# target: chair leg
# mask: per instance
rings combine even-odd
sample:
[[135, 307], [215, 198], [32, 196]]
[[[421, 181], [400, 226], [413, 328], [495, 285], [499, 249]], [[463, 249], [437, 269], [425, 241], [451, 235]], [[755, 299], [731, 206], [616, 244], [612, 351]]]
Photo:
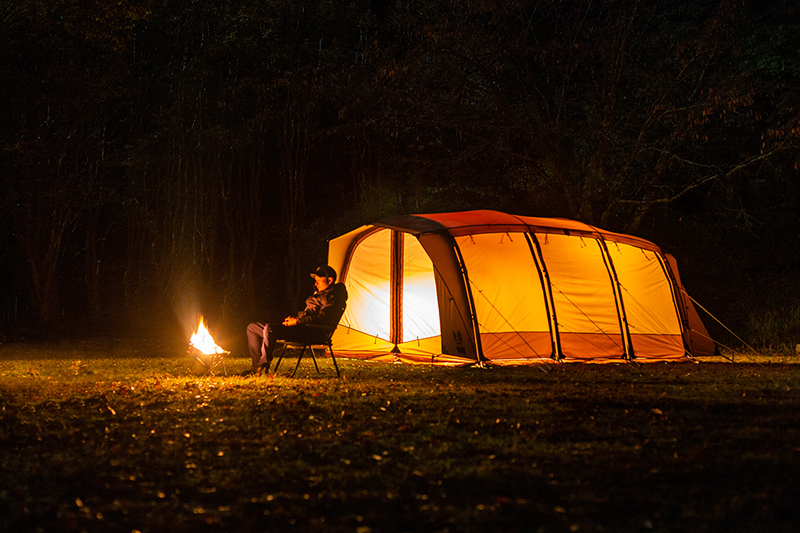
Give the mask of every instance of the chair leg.
[[312, 345], [308, 347], [311, 351], [312, 358], [315, 366], [315, 368], [318, 374], [320, 373], [319, 367], [317, 363], [317, 360], [315, 356], [315, 351], [313, 345]]
[[284, 345], [283, 345], [278, 358], [275, 366], [273, 370], [273, 372], [277, 373], [278, 368], [282, 360], [284, 354], [286, 350], [286, 346]]
[[291, 375], [291, 377], [294, 377], [299, 367], [301, 361], [303, 357], [305, 351], [308, 345], [304, 345], [298, 356], [297, 363], [294, 370]]
[[341, 377], [340, 373], [335, 357], [334, 352], [332, 348], [332, 344], [328, 344], [328, 348], [331, 354], [331, 358], [333, 362], [336, 372], [337, 377]]
[[[301, 362], [305, 354], [306, 349], [311, 349], [311, 355], [317, 374], [321, 373], [316, 356], [316, 354], [313, 346], [309, 344], [305, 344], [300, 351], [297, 358], [297, 362], [290, 376], [290, 377], [294, 377], [299, 368]], [[330, 350], [332, 359], [336, 372], [336, 377], [342, 377], [331, 345], [327, 343], [326, 347]], [[281, 362], [284, 354], [288, 346], [284, 345], [280, 351], [274, 370], [276, 373]]]

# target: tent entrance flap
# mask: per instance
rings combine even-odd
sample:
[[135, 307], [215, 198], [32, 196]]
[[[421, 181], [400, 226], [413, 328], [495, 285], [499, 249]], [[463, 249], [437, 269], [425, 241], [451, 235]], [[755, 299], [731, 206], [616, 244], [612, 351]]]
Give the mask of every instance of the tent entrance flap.
[[350, 295], [347, 308], [340, 324], [345, 327], [334, 334], [334, 341], [345, 351], [370, 351], [394, 353], [409, 349], [415, 341], [425, 345], [424, 351], [428, 353], [433, 345], [440, 352], [440, 331], [436, 284], [432, 262], [416, 238], [405, 233], [381, 228], [362, 239], [350, 255], [344, 282]]
[[441, 331], [436, 281], [432, 262], [426, 252], [417, 239], [408, 234], [398, 233], [403, 242], [402, 248], [402, 283], [399, 297], [403, 303], [398, 310], [400, 319], [401, 343], [412, 343], [417, 339], [437, 338], [441, 337]]

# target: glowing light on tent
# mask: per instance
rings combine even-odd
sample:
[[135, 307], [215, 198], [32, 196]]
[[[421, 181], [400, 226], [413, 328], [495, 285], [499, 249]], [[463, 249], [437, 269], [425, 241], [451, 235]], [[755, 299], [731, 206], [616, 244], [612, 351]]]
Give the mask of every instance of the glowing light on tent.
[[416, 339], [437, 336], [441, 334], [436, 288], [432, 262], [416, 238], [406, 238], [404, 247], [403, 273], [403, 341], [407, 342]]
[[195, 333], [191, 336], [190, 345], [206, 355], [227, 353], [224, 349], [217, 345], [209, 331], [205, 326], [203, 317], [201, 315], [198, 327]]

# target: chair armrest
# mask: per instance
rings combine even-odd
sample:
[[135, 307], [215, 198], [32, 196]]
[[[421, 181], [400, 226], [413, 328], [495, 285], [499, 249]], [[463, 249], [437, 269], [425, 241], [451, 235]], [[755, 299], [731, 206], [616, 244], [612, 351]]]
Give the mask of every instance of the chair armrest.
[[318, 324], [305, 324], [304, 326], [308, 328], [313, 328], [322, 330], [333, 331], [335, 330], [337, 326], [329, 326]]
[[[316, 344], [324, 344], [329, 343], [332, 336], [337, 326], [329, 326], [317, 324], [303, 324], [303, 328], [314, 330], [312, 342]], [[285, 339], [277, 338], [277, 342], [287, 343]], [[302, 341], [290, 341], [296, 344], [302, 344]]]

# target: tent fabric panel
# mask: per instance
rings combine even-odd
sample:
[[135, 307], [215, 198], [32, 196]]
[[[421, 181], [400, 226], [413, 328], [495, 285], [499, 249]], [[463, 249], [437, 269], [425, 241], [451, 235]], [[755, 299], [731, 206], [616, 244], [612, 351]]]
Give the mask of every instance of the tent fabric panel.
[[342, 358], [353, 359], [365, 361], [379, 361], [392, 362], [396, 360], [395, 354], [391, 350], [387, 351], [371, 350], [342, 350], [336, 349], [336, 358]]
[[[402, 302], [402, 342], [410, 341], [432, 337], [440, 337], [441, 331], [435, 277], [432, 263], [424, 249], [412, 235], [404, 234], [404, 244]], [[436, 351], [441, 352], [440, 341]]]
[[334, 350], [337, 354], [341, 352], [365, 356], [377, 354], [383, 354], [400, 353], [433, 356], [441, 356], [441, 338], [437, 336], [421, 339], [417, 339], [396, 345], [391, 342], [371, 336], [365, 333], [345, 327], [339, 325], [332, 338]]
[[376, 361], [418, 363], [456, 365], [461, 365], [475, 363], [474, 359], [450, 355], [441, 353], [441, 339], [437, 337], [416, 340], [396, 346], [401, 351], [395, 352], [394, 344], [354, 331], [340, 333], [340, 328], [334, 333], [333, 342], [334, 349], [337, 357]]
[[446, 366], [463, 366], [476, 363], [474, 359], [463, 358], [445, 354], [426, 355], [422, 354], [409, 354], [401, 353], [396, 355], [392, 360], [412, 364], [432, 364]]
[[670, 281], [666, 275], [663, 264], [654, 252], [621, 243], [609, 243], [607, 247], [619, 281], [629, 328], [631, 334], [681, 334], [681, 326]]
[[390, 337], [390, 297], [391, 289], [390, 270], [391, 230], [381, 230], [370, 235], [361, 241], [352, 253], [347, 271], [346, 285], [348, 292], [348, 300], [346, 310], [339, 324], [373, 335], [388, 341]]
[[[600, 357], [610, 354], [624, 353], [620, 321], [613, 286], [601, 246], [597, 240], [578, 236], [550, 234], [536, 234], [551, 286], [563, 356], [584, 358], [591, 357], [593, 353]], [[588, 343], [570, 340], [583, 337], [591, 339], [601, 339]]]
[[364, 352], [391, 353], [394, 348], [394, 344], [384, 339], [354, 329], [340, 323], [332, 337], [332, 341], [335, 353], [344, 352]]
[[553, 218], [522, 216], [517, 216], [517, 218], [526, 224], [531, 232], [536, 233], [572, 233], [589, 234], [598, 236], [601, 230], [592, 226], [579, 221], [563, 218]]
[[514, 215], [488, 210], [477, 210], [461, 212], [405, 216], [406, 219], [414, 219], [414, 222], [407, 222], [408, 230], [414, 233], [446, 229], [454, 236], [491, 232], [512, 232], [529, 231], [535, 233], [565, 233], [595, 238], [600, 237], [608, 241], [621, 242], [649, 250], [660, 252], [660, 248], [650, 241], [639, 237], [607, 231], [575, 220], [560, 218], [549, 218]]
[[706, 356], [713, 356], [716, 352], [716, 344], [711, 338], [687, 292], [685, 290], [682, 284], [676, 260], [672, 255], [666, 253], [667, 265], [669, 270], [673, 277], [677, 286], [678, 297], [681, 304], [688, 327], [686, 332], [686, 339], [692, 355], [697, 357]]
[[[356, 356], [351, 358], [366, 360], [373, 362], [420, 364], [443, 366], [464, 366], [474, 364], [475, 360], [460, 358], [455, 356], [445, 355], [415, 354], [406, 355], [401, 353], [395, 354], [383, 354], [366, 357], [360, 357]], [[344, 357], [350, 357], [346, 353]]]
[[685, 358], [686, 352], [684, 346], [682, 334], [673, 335], [665, 334], [632, 334], [631, 337], [634, 348], [634, 355], [636, 360], [651, 359], [663, 360], [680, 359]]
[[597, 359], [620, 360], [624, 360], [625, 356], [621, 334], [612, 335], [599, 333], [560, 333], [563, 357], [565, 361], [588, 360]]
[[[530, 247], [524, 233], [487, 233], [455, 238], [465, 264], [480, 331], [483, 355], [490, 361], [507, 351], [503, 344], [483, 342], [487, 334], [524, 331], [546, 334], [550, 339], [550, 327], [539, 270], [532, 257]], [[539, 356], [528, 348], [527, 354], [534, 357]], [[518, 349], [525, 349], [524, 344], [514, 343]], [[548, 346], [545, 353], [550, 354], [553, 350]]]
[[528, 232], [532, 227], [544, 232], [552, 232], [556, 233], [575, 232], [595, 237], [599, 236], [599, 230], [584, 223], [568, 219], [540, 218], [513, 215], [489, 210], [464, 211], [463, 212], [409, 215], [404, 215], [386, 218], [376, 223], [376, 225], [418, 235], [430, 233], [448, 233], [454, 236], [472, 235], [482, 233], [515, 232]]
[[546, 366], [552, 363], [556, 363], [551, 359], [546, 359], [544, 358], [540, 359], [498, 359], [491, 362], [493, 366], [507, 367], [518, 366], [527, 366], [544, 365]]
[[417, 354], [434, 355], [438, 356], [442, 354], [441, 345], [441, 337], [437, 335], [432, 337], [409, 340], [409, 341], [402, 343], [397, 346], [399, 353], [407, 355], [412, 354]]
[[549, 332], [516, 332], [496, 333], [482, 332], [481, 337], [484, 353], [491, 353], [489, 359], [493, 362], [505, 359], [523, 360], [528, 359], [538, 360], [542, 359], [550, 360], [553, 353], [552, 339]]

